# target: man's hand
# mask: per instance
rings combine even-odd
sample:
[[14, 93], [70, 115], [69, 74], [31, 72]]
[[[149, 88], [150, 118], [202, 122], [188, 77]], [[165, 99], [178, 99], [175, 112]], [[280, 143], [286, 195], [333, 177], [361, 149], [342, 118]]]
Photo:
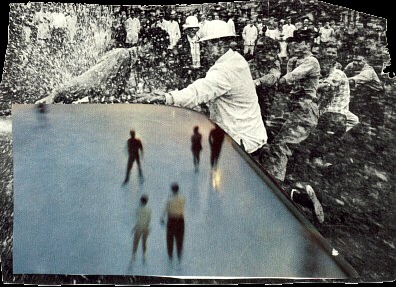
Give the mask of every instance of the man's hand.
[[285, 78], [283, 77], [279, 79], [278, 85], [281, 86], [285, 86], [287, 84]]

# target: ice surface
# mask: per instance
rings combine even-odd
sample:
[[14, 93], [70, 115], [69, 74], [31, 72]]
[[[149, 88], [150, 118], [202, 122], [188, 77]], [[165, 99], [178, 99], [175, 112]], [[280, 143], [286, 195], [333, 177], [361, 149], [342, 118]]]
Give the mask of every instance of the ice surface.
[[[14, 274], [46, 274], [135, 275], [243, 277], [303, 277], [344, 278], [345, 274], [330, 256], [311, 239], [305, 227], [268, 187], [234, 148], [231, 139], [226, 137], [221, 153], [217, 173], [210, 171], [208, 135], [213, 124], [202, 115], [192, 111], [172, 107], [149, 105], [50, 105], [47, 114], [37, 114], [35, 105], [14, 105], [12, 113], [14, 170], [14, 231], [13, 252]], [[170, 191], [170, 184], [175, 181], [179, 183], [181, 192], [186, 198], [185, 233], [182, 263], [169, 263], [166, 250], [166, 227], [160, 224], [160, 218]], [[148, 194], [152, 213], [151, 232], [148, 239], [147, 262], [143, 265], [140, 245], [135, 262], [131, 262], [135, 210], [143, 193]], [[126, 141], [131, 128], [135, 129], [144, 146], [142, 165], [145, 182], [139, 185], [136, 162], [133, 167], [130, 182], [122, 187], [127, 163]], [[200, 170], [195, 174], [190, 146], [190, 137], [196, 124], [203, 136]]]

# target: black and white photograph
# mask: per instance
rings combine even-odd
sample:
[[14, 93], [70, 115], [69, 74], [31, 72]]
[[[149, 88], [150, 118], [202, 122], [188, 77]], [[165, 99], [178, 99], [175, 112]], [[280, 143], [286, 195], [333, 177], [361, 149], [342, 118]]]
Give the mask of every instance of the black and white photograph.
[[270, 283], [303, 282], [385, 282], [395, 280], [395, 184], [395, 80], [386, 72], [391, 60], [388, 43], [387, 19], [316, 0], [257, 0], [251, 1], [190, 4], [136, 5], [31, 2], [9, 4], [8, 40], [0, 86], [1, 248], [2, 277], [5, 283], [47, 284]]

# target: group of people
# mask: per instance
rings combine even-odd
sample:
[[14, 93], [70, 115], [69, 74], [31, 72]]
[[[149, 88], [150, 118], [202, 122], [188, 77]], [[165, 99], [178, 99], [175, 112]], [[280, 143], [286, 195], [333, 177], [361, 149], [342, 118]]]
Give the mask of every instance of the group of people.
[[[176, 183], [172, 183], [171, 188], [172, 192], [171, 196], [168, 200], [160, 220], [161, 224], [165, 224], [165, 219], [167, 219], [167, 228], [166, 237], [168, 257], [171, 262], [173, 259], [173, 252], [174, 244], [176, 243], [177, 256], [180, 264], [182, 257], [184, 234], [184, 215], [185, 197], [179, 193], [179, 185]], [[151, 214], [151, 210], [148, 204], [148, 196], [144, 193], [140, 199], [140, 204], [136, 211], [136, 221], [133, 230], [134, 235], [132, 253], [132, 262], [136, 261], [136, 254], [140, 240], [142, 240], [141, 247], [142, 245], [143, 264], [146, 260], [147, 240], [150, 232]]]
[[[105, 100], [112, 102], [158, 103], [196, 109], [203, 112], [261, 165], [263, 169], [282, 185], [285, 180], [288, 163], [295, 150], [312, 135], [321, 131], [317, 144], [321, 145], [324, 139], [340, 138], [360, 122], [368, 126], [384, 124], [384, 112], [377, 101], [385, 90], [374, 68], [369, 65], [370, 55], [366, 46], [354, 46], [348, 65], [339, 57], [341, 37], [332, 26], [332, 21], [326, 21], [322, 29], [316, 29], [309, 18], [301, 18], [301, 25], [293, 25], [289, 16], [282, 28], [286, 46], [273, 30], [281, 26], [272, 18], [267, 26], [261, 25], [262, 35], [253, 41], [251, 37], [257, 28], [251, 20], [242, 31], [244, 50], [252, 57], [245, 57], [240, 49], [240, 42], [233, 21], [199, 19], [193, 15], [186, 17], [179, 40], [171, 37], [168, 24], [159, 13], [157, 20], [142, 25], [137, 35], [136, 43], [111, 50], [93, 67], [56, 90], [47, 98], [41, 101], [72, 103], [77, 102], [101, 102]], [[319, 223], [324, 221], [323, 209], [310, 184], [298, 192], [306, 194], [312, 204]], [[199, 155], [194, 157], [196, 167], [199, 162]], [[123, 17], [133, 21], [134, 17], [132, 12], [129, 17]], [[322, 157], [316, 151], [314, 157]], [[124, 10], [119, 15], [127, 15]], [[297, 193], [294, 188], [292, 195]]]
[[[179, 192], [179, 187], [177, 183], [171, 184], [172, 196], [168, 201], [161, 217], [161, 223], [165, 224], [165, 218], [167, 218], [167, 232], [166, 236], [168, 256], [171, 261], [173, 258], [173, 247], [176, 242], [177, 256], [180, 263], [182, 257], [182, 253], [184, 236], [184, 212], [185, 198]], [[146, 259], [147, 241], [150, 230], [151, 215], [151, 211], [147, 204], [148, 202], [148, 196], [144, 193], [140, 199], [140, 204], [136, 212], [136, 222], [133, 228], [134, 236], [132, 254], [132, 261], [135, 261], [137, 251], [140, 240], [142, 238], [143, 263]], [[143, 154], [143, 145], [141, 140], [137, 138], [135, 130], [130, 130], [130, 137], [127, 142], [128, 152], [128, 161], [126, 175], [123, 185], [129, 182], [130, 173], [134, 162], [136, 161], [138, 168], [140, 183], [143, 183], [143, 176], [140, 159]], [[211, 149], [210, 161], [212, 169], [216, 169], [221, 149], [225, 137], [224, 131], [216, 124], [209, 134], [209, 142]], [[199, 131], [199, 127], [195, 125], [191, 139], [191, 149], [193, 156], [194, 171], [198, 171], [200, 159], [200, 154], [202, 150], [202, 136]]]
[[[218, 161], [220, 154], [225, 135], [223, 130], [219, 126], [215, 124], [215, 127], [210, 131], [209, 136], [209, 143], [211, 151], [210, 158], [210, 162], [212, 170], [217, 168]], [[200, 154], [202, 150], [202, 136], [199, 131], [199, 127], [195, 126], [193, 130], [193, 134], [191, 137], [191, 149], [193, 156], [193, 161], [195, 172], [197, 172], [199, 168], [200, 158]]]
[[[182, 251], [184, 235], [184, 212], [185, 198], [179, 194], [179, 187], [177, 183], [171, 184], [172, 196], [168, 201], [161, 217], [161, 223], [165, 223], [165, 218], [167, 218], [167, 235], [166, 235], [168, 255], [171, 261], [173, 257], [173, 250], [174, 242], [176, 242], [177, 250], [177, 255], [180, 263], [182, 255]], [[148, 196], [144, 193], [140, 199], [140, 204], [136, 212], [136, 222], [133, 228], [134, 235], [132, 253], [132, 261], [135, 261], [137, 249], [141, 238], [142, 240], [143, 261], [144, 263], [146, 259], [147, 241], [150, 230], [151, 214], [151, 210], [147, 204], [148, 202]], [[126, 175], [123, 185], [129, 182], [129, 176], [134, 162], [137, 161], [140, 183], [143, 183], [143, 177], [140, 159], [143, 154], [143, 148], [142, 141], [136, 137], [136, 133], [135, 130], [130, 130], [130, 137], [127, 142], [128, 152], [128, 161]]]

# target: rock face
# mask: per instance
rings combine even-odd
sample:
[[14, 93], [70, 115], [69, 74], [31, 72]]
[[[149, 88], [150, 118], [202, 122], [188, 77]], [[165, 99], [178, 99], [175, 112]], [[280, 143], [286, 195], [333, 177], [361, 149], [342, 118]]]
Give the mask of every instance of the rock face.
[[69, 104], [87, 96], [114, 96], [116, 97], [124, 91], [127, 80], [130, 78], [132, 57], [129, 49], [119, 48], [106, 53], [97, 64], [79, 76], [73, 79], [54, 91], [52, 95], [46, 98], [46, 102], [61, 103]]

